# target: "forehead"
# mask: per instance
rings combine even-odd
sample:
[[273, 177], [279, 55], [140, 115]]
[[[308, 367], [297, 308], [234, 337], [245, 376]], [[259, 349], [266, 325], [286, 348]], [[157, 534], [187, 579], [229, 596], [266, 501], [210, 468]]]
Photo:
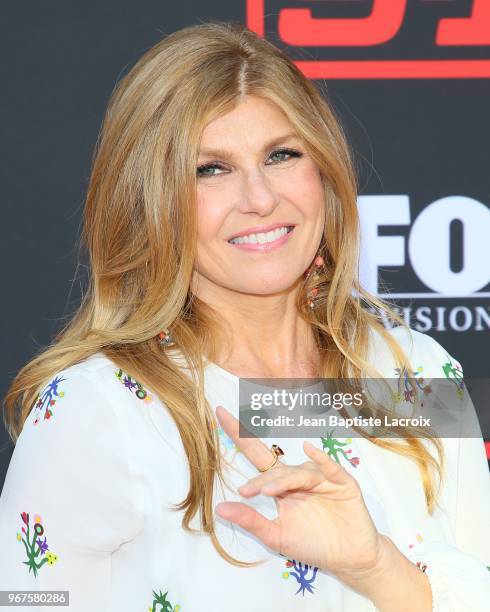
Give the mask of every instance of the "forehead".
[[253, 150], [263, 145], [264, 141], [287, 136], [295, 137], [295, 130], [282, 110], [272, 102], [255, 96], [247, 96], [238, 103], [232, 110], [216, 118], [206, 126], [201, 137], [200, 150], [201, 154], [209, 154], [211, 149], [224, 148], [248, 147]]

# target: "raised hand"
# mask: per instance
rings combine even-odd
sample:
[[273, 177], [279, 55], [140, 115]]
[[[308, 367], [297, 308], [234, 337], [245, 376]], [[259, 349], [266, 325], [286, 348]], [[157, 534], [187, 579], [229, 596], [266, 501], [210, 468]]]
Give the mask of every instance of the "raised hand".
[[[339, 464], [309, 442], [305, 441], [302, 446], [306, 456], [310, 459], [299, 465], [286, 465], [279, 460], [271, 469], [259, 474], [237, 489], [244, 499], [260, 494], [274, 496], [277, 506], [278, 517], [270, 521], [244, 502], [220, 502], [215, 508], [217, 514], [224, 519], [235, 523], [257, 537], [269, 548], [285, 556], [328, 571], [349, 582], [367, 574], [377, 567], [384, 552], [384, 537], [377, 531], [366, 506], [358, 482]], [[253, 465], [259, 470], [268, 467], [274, 458], [270, 450], [259, 438], [239, 438], [239, 421], [222, 406], [217, 406], [216, 414], [223, 429]]]

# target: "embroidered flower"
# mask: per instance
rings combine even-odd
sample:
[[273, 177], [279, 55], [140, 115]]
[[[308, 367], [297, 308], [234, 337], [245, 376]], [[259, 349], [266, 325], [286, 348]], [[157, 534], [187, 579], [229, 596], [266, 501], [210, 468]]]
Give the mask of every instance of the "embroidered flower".
[[[409, 376], [407, 371], [400, 368], [395, 368], [394, 370], [397, 377], [401, 378], [403, 373], [403, 384], [404, 388], [402, 392], [394, 394], [394, 400], [398, 402], [403, 401], [411, 403], [415, 403], [415, 394], [410, 381]], [[424, 395], [428, 395], [433, 392], [429, 383], [426, 383], [424, 378], [419, 375], [423, 372], [423, 366], [419, 365], [415, 371], [412, 371], [412, 379], [415, 383], [416, 387], [422, 391]], [[421, 402], [421, 406], [424, 406], [423, 402]]]
[[348, 455], [352, 453], [352, 449], [347, 449], [345, 450], [342, 448], [347, 446], [352, 442], [352, 438], [346, 438], [346, 442], [341, 442], [337, 439], [332, 437], [333, 432], [335, 428], [328, 432], [326, 438], [322, 437], [321, 440], [324, 452], [326, 450], [328, 455], [340, 464], [339, 455], [345, 459], [349, 464], [356, 468], [360, 463], [360, 457], [349, 457]]
[[136, 383], [132, 381], [130, 377], [126, 376], [124, 376], [123, 381], [124, 386], [130, 390], [131, 391], [135, 388], [137, 387]]
[[443, 371], [447, 379], [454, 383], [456, 387], [456, 393], [460, 399], [463, 397], [465, 384], [463, 378], [463, 372], [460, 364], [451, 360], [450, 356], [446, 353], [448, 361], [442, 365]]
[[119, 370], [115, 370], [115, 375], [120, 381], [130, 392], [135, 394], [137, 398], [146, 402], [150, 402], [153, 399], [151, 395], [143, 386], [143, 385], [129, 375], [124, 373], [122, 369], [117, 369]]
[[[233, 462], [235, 458], [237, 453], [241, 452], [239, 448], [227, 434], [215, 419], [214, 422], [214, 428], [218, 433], [222, 447], [224, 451], [223, 455], [226, 457], [227, 461]], [[229, 451], [233, 453], [230, 459], [228, 456]]]
[[[174, 607], [167, 599], [168, 591], [162, 594], [161, 589], [158, 594], [154, 590], [152, 593], [154, 599], [151, 606], [148, 608], [148, 612], [178, 612], [181, 610], [181, 606], [177, 603]], [[161, 607], [157, 608], [157, 605]]]
[[216, 428], [220, 437], [222, 443], [226, 449], [234, 450], [238, 452], [238, 448], [233, 441], [225, 432], [222, 428], [221, 426], [216, 426]]
[[29, 572], [33, 571], [35, 577], [42, 566], [47, 563], [52, 566], [59, 558], [52, 551], [46, 552], [49, 547], [45, 536], [43, 541], [40, 537], [44, 532], [44, 528], [41, 522], [41, 517], [35, 514], [35, 520], [32, 537], [30, 536], [29, 513], [23, 512], [19, 514], [27, 527], [27, 532], [22, 525], [22, 532], [26, 535], [25, 539], [18, 531], [17, 536], [17, 540], [23, 543], [27, 557], [27, 561], [23, 561], [29, 568]]
[[[417, 543], [421, 543], [423, 540], [423, 536], [419, 533], [417, 533], [416, 536]], [[417, 544], [410, 544], [408, 547], [409, 549], [414, 547]]]
[[34, 414], [35, 418], [32, 425], [37, 425], [41, 419], [41, 415], [44, 409], [44, 420], [49, 420], [53, 415], [52, 409], [59, 398], [63, 398], [66, 392], [58, 390], [59, 383], [67, 379], [57, 375], [42, 391], [38, 396], [34, 408]]
[[44, 532], [44, 529], [41, 523], [37, 522], [34, 525], [34, 529], [37, 535], [41, 536]]
[[47, 552], [46, 555], [47, 560], [50, 565], [53, 565], [58, 559], [57, 555], [51, 552]]
[[42, 555], [43, 554], [44, 554], [48, 548], [48, 545], [46, 541], [46, 537], [44, 537], [44, 541], [40, 540], [42, 539], [40, 538], [37, 539], [37, 543], [40, 549]]
[[281, 573], [282, 578], [287, 579], [294, 577], [299, 585], [299, 587], [295, 594], [302, 593], [303, 597], [306, 590], [313, 594], [315, 586], [313, 583], [315, 581], [318, 570], [318, 567], [314, 567], [288, 558], [285, 564], [288, 570]]

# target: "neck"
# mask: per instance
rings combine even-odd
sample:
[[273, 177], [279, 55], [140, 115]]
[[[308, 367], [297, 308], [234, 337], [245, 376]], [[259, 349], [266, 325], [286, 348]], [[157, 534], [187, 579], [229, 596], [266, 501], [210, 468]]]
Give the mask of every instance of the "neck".
[[313, 333], [308, 323], [301, 318], [296, 309], [296, 290], [286, 294], [262, 296], [241, 294], [237, 296], [220, 296], [219, 301], [210, 299], [205, 300], [220, 316], [226, 328], [230, 330], [231, 349], [229, 352], [223, 347], [214, 361], [221, 367], [241, 377], [318, 377], [320, 356]]

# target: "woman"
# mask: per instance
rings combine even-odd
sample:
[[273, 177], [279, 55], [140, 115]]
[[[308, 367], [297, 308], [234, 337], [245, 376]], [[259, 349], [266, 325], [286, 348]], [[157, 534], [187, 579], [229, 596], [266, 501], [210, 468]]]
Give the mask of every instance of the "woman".
[[[355, 178], [343, 132], [323, 97], [282, 52], [238, 24], [208, 23], [176, 31], [147, 52], [117, 87], [111, 99], [98, 144], [86, 202], [84, 236], [90, 258], [91, 284], [79, 310], [53, 344], [20, 371], [7, 394], [5, 420], [16, 445], [0, 500], [1, 589], [68, 591], [71, 611], [104, 610], [258, 611], [483, 610], [490, 595], [489, 477], [481, 438], [439, 440], [406, 427], [398, 441], [372, 437], [360, 428], [355, 439], [336, 440], [331, 431], [314, 440], [282, 439], [272, 448], [268, 439], [238, 437], [239, 377], [346, 378], [359, 385], [361, 376], [387, 377], [421, 371], [428, 378], [460, 373], [460, 366], [436, 341], [405, 326], [388, 305], [365, 292], [358, 284], [358, 225]], [[399, 325], [387, 332], [373, 309], [388, 311]]]

